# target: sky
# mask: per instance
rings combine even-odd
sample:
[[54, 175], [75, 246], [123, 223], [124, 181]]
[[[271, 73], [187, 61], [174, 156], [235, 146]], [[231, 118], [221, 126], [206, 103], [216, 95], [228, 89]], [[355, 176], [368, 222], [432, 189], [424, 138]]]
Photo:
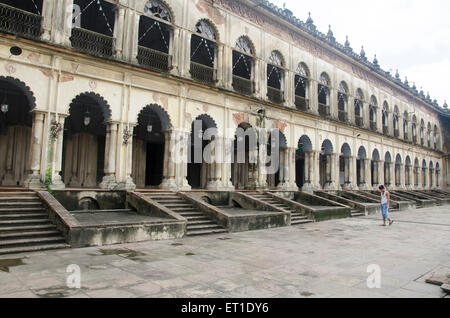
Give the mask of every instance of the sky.
[[406, 75], [411, 86], [414, 81], [419, 91], [422, 87], [425, 93], [429, 92], [432, 99], [437, 99], [441, 107], [446, 100], [450, 105], [450, 82], [447, 78], [450, 74], [450, 20], [447, 16], [450, 12], [450, 0], [379, 0], [375, 1], [361, 0], [316, 0], [312, 1], [296, 0], [270, 0], [281, 8], [285, 2], [287, 9], [291, 10], [301, 21], [306, 21], [310, 11], [315, 24], [321, 32], [326, 34], [330, 24], [337, 40], [343, 45], [348, 34], [351, 46], [355, 52], [360, 53], [362, 44], [368, 58], [372, 61], [375, 53], [382, 68], [394, 75], [397, 69], [403, 81]]

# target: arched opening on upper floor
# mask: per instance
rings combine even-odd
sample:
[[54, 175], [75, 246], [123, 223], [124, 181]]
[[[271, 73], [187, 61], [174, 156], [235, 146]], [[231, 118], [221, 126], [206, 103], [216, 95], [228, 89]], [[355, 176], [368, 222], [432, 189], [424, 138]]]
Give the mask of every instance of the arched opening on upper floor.
[[417, 127], [418, 123], [416, 114], [415, 116], [414, 114], [412, 121], [412, 125], [411, 129], [412, 135], [412, 140], [414, 144], [417, 144], [418, 140]]
[[383, 134], [385, 135], [389, 135], [389, 106], [387, 102], [384, 102], [382, 112], [382, 120]]
[[333, 145], [330, 140], [327, 139], [322, 142], [321, 151], [319, 159], [319, 168], [320, 184], [323, 190], [328, 187], [332, 188], [334, 183], [333, 176], [335, 167], [335, 163], [333, 163], [334, 153], [333, 155], [334, 149]]
[[288, 168], [289, 164], [289, 155], [286, 138], [282, 132], [278, 129], [273, 129], [270, 133], [267, 148], [267, 152], [269, 160], [266, 166], [267, 172], [267, 183], [270, 188], [275, 188], [283, 184], [287, 184], [289, 181], [289, 172]]
[[348, 91], [349, 93], [348, 85], [343, 81], [339, 84], [338, 91], [338, 119], [342, 122], [348, 122], [349, 118], [348, 117]]
[[172, 63], [172, 47], [173, 29], [171, 24], [173, 20], [172, 15], [168, 7], [163, 3], [159, 1], [148, 1], [144, 8], [144, 14], [140, 16], [139, 25], [138, 53], [137, 58], [140, 65], [155, 70], [165, 72], [169, 71]]
[[380, 159], [381, 159], [379, 151], [376, 149], [374, 149], [372, 154], [371, 167], [371, 176], [372, 186], [376, 187], [377, 186], [380, 184], [379, 169], [381, 168], [379, 167]]
[[369, 108], [369, 113], [370, 129], [373, 131], [377, 131], [377, 116], [378, 104], [377, 100], [375, 96], [371, 96]]
[[404, 140], [410, 140], [409, 135], [409, 127], [410, 117], [408, 111], [405, 111], [403, 115], [403, 132]]
[[296, 70], [294, 78], [295, 104], [297, 109], [303, 111], [307, 111], [310, 109], [309, 98], [309, 89], [310, 81], [309, 83], [310, 74], [309, 70], [305, 63], [299, 63]]
[[399, 119], [400, 115], [398, 106], [395, 106], [394, 109], [393, 117], [393, 121], [394, 137], [398, 138], [400, 135], [400, 126]]
[[284, 58], [280, 52], [274, 49], [271, 54], [267, 66], [267, 96], [271, 102], [276, 104], [280, 104], [284, 103], [285, 99], [284, 95], [285, 67], [285, 62]]
[[33, 123], [33, 115], [32, 110], [36, 107], [34, 95], [27, 86], [22, 82], [11, 77], [5, 77], [1, 76], [0, 79], [0, 173], [0, 185], [10, 187], [23, 186], [29, 166], [28, 158], [29, 159], [31, 135]]
[[401, 177], [402, 171], [402, 165], [403, 163], [402, 158], [400, 154], [399, 153], [396, 157], [395, 166], [395, 185], [398, 187], [400, 187], [402, 183]]
[[134, 128], [133, 137], [133, 149], [132, 176], [137, 188], [154, 188], [160, 186], [163, 180], [164, 173], [164, 169], [167, 169], [167, 162], [169, 159], [169, 151], [166, 146], [170, 140], [169, 130], [171, 127], [169, 116], [160, 106], [153, 104], [145, 107], [140, 113], [138, 119], [138, 125]]
[[330, 100], [330, 85], [331, 83], [330, 78], [327, 73], [322, 73], [319, 80], [318, 89], [318, 107], [319, 115], [325, 118], [327, 118], [331, 116]]
[[362, 188], [362, 187], [366, 186], [367, 182], [366, 177], [366, 170], [367, 152], [364, 146], [361, 146], [358, 151], [358, 154], [356, 162], [357, 182], [358, 187]]
[[218, 44], [217, 46], [218, 35], [217, 30], [213, 24], [208, 20], [200, 20], [195, 27], [195, 34], [192, 34], [191, 41], [191, 58], [190, 73], [192, 78], [200, 82], [211, 85], [215, 84], [217, 79], [217, 64]]
[[420, 145], [423, 146], [425, 145], [425, 124], [423, 119], [422, 118], [420, 125]]
[[237, 41], [234, 48], [233, 53], [233, 86], [234, 90], [240, 93], [247, 95], [251, 95], [255, 92], [254, 77], [255, 79], [254, 63], [255, 49], [253, 44], [250, 39], [246, 36], [241, 36]]
[[71, 38], [72, 47], [82, 52], [102, 57], [112, 57], [115, 53], [115, 29], [117, 14], [117, 8], [116, 4], [109, 1], [103, 0], [91, 1], [93, 0], [74, 0], [74, 9], [72, 19], [72, 33]]
[[363, 127], [364, 125], [364, 95], [362, 90], [358, 88], [355, 95], [354, 106], [355, 122], [358, 127]]
[[303, 135], [300, 139], [298, 143], [298, 148], [296, 154], [296, 183], [299, 189], [302, 189], [305, 184], [310, 185], [312, 181], [312, 177], [314, 161], [312, 143], [310, 139], [307, 135]]
[[[65, 120], [63, 142], [63, 158], [62, 169], [63, 173], [62, 178], [64, 183], [67, 187], [78, 188], [95, 188], [101, 183], [103, 178], [108, 171], [105, 170], [107, 123], [110, 119], [110, 107], [102, 97], [93, 93], [84, 93], [79, 95], [72, 101], [69, 111], [69, 116]], [[118, 129], [113, 133], [116, 135]]]
[[209, 183], [214, 182], [216, 176], [214, 163], [211, 162], [209, 154], [205, 153], [205, 148], [218, 137], [217, 126], [214, 120], [208, 115], [204, 114], [197, 117], [192, 124], [191, 133], [189, 139], [188, 156], [187, 179], [190, 186], [194, 189], [207, 189]]
[[6, 32], [32, 38], [39, 38], [42, 32], [41, 24], [42, 18], [43, 0], [0, 0], [0, 30]]
[[339, 159], [339, 178], [341, 187], [345, 189], [346, 188], [350, 188], [351, 186], [351, 158], [352, 154], [351, 149], [348, 143], [344, 143], [342, 147], [341, 146], [341, 151]]
[[258, 147], [258, 141], [256, 129], [255, 129], [248, 123], [241, 123], [238, 127], [235, 133], [235, 139], [233, 145], [232, 177], [232, 183], [236, 190], [240, 190], [256, 188], [257, 182], [257, 169]]

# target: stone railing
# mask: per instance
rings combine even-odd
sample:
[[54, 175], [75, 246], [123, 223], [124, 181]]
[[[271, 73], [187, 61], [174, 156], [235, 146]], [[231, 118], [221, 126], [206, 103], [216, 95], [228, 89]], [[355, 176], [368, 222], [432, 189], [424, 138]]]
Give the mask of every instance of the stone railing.
[[319, 103], [318, 105], [318, 109], [319, 113], [322, 117], [330, 117], [331, 115], [331, 109], [329, 105], [327, 105]]
[[79, 28], [72, 28], [72, 35], [70, 39], [72, 44], [73, 48], [84, 53], [85, 53], [101, 57], [111, 57], [115, 54], [114, 50], [115, 44], [115, 38], [88, 30]]
[[274, 88], [268, 86], [267, 89], [268, 90], [267, 95], [270, 101], [276, 104], [282, 104], [284, 101], [284, 94], [282, 90]]
[[153, 69], [159, 71], [165, 72], [169, 71], [171, 66], [172, 58], [169, 54], [141, 46], [138, 46], [138, 52], [137, 59], [139, 64], [147, 68]]
[[233, 75], [233, 89], [238, 92], [247, 95], [252, 95], [254, 92], [254, 85], [252, 81], [248, 79]]
[[32, 38], [38, 38], [41, 36], [42, 32], [41, 24], [42, 20], [42, 16], [38, 15], [19, 9], [0, 3], [0, 30], [5, 32]]
[[191, 62], [190, 69], [190, 73], [193, 79], [206, 84], [214, 85], [216, 81], [216, 71], [214, 68], [201, 64], [193, 62]]
[[355, 122], [358, 127], [363, 127], [364, 125], [363, 117], [359, 116], [355, 116]]
[[295, 95], [295, 105], [298, 110], [305, 111], [309, 111], [310, 109], [309, 104], [309, 100], [304, 97], [299, 96]]
[[344, 111], [340, 110], [338, 112], [338, 117], [339, 121], [343, 122], [347, 122], [348, 120], [348, 113]]

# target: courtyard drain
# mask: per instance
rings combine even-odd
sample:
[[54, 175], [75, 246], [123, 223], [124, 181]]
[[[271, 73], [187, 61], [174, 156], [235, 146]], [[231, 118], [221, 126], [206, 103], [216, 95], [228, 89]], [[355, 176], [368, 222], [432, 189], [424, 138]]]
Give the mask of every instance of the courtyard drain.
[[179, 243], [174, 243], [170, 245], [177, 247], [178, 246], [182, 246], [185, 244]]
[[99, 250], [102, 254], [103, 255], [99, 255], [91, 254], [91, 256], [106, 256], [115, 255], [123, 257], [128, 259], [132, 259], [143, 256], [147, 256], [145, 255], [147, 254], [128, 249], [99, 249]]
[[33, 290], [33, 293], [37, 296], [41, 298], [64, 298], [76, 295], [80, 290], [78, 289], [73, 289], [66, 287], [61, 286], [63, 287], [52, 287], [44, 289]]
[[185, 256], [194, 256], [197, 254], [191, 253], [186, 253]]

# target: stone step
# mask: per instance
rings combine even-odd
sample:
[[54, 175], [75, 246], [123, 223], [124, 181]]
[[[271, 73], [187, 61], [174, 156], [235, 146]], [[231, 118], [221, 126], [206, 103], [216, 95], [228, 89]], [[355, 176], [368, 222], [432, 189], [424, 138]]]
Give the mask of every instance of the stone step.
[[30, 196], [37, 197], [37, 194], [34, 192], [16, 192], [12, 191], [10, 192], [0, 192], [0, 197], [7, 197], [16, 196], [25, 197]]
[[60, 243], [58, 244], [45, 244], [33, 246], [12, 247], [4, 248], [0, 248], [0, 255], [14, 254], [25, 253], [42, 251], [51, 250], [63, 249], [70, 248], [70, 245], [64, 243]]
[[291, 219], [291, 225], [295, 225], [306, 224], [313, 223], [313, 221], [308, 219], [304, 219], [306, 220], [298, 220], [292, 221]]
[[179, 204], [164, 204], [165, 207], [170, 209], [183, 208], [190, 208], [194, 207], [190, 204], [186, 203], [181, 203]]
[[188, 232], [193, 231], [206, 230], [210, 230], [223, 229], [222, 227], [212, 222], [210, 223], [212, 224], [200, 225], [192, 225], [188, 224], [187, 228]]
[[184, 217], [191, 217], [204, 216], [204, 214], [200, 212], [180, 212], [182, 213], [177, 213]]
[[295, 220], [308, 219], [308, 217], [306, 216], [291, 216], [291, 220]]
[[25, 207], [23, 208], [31, 207], [42, 207], [42, 203], [39, 201], [35, 202], [0, 202], [0, 209], [13, 208]]
[[185, 201], [184, 200], [179, 198], [169, 200], [163, 199], [158, 199], [160, 198], [153, 200], [157, 202], [160, 204], [174, 204], [185, 203]]
[[49, 237], [47, 238], [54, 237], [61, 237], [61, 233], [59, 231], [55, 230], [47, 230], [49, 231], [28, 232], [13, 232], [6, 234], [4, 234], [0, 233], [0, 242], [4, 240], [17, 239], [35, 238], [42, 237]]
[[191, 208], [180, 208], [170, 209], [174, 212], [198, 212], [198, 209], [196, 209], [193, 207]]
[[0, 214], [0, 221], [16, 220], [33, 219], [47, 219], [48, 221], [48, 215], [44, 213], [26, 213], [24, 214]]
[[5, 227], [20, 226], [42, 225], [47, 225], [51, 224], [50, 220], [48, 218], [46, 219], [25, 219], [15, 220], [1, 221], [0, 219], [0, 230]]
[[228, 232], [224, 229], [220, 229], [216, 230], [209, 230], [205, 231], [201, 230], [197, 231], [189, 231], [187, 234], [188, 237], [201, 236], [202, 236], [227, 233]]
[[1, 197], [0, 198], [0, 203], [5, 202], [9, 202], [13, 203], [16, 202], [20, 203], [25, 202], [31, 202], [36, 203], [36, 202], [40, 203], [41, 202], [39, 198], [36, 196], [25, 196], [21, 197], [17, 196], [3, 196]]
[[211, 220], [205, 218], [204, 220], [196, 221], [188, 221], [188, 226], [205, 225], [209, 225], [211, 222]]
[[56, 230], [56, 226], [52, 224], [49, 221], [49, 224], [43, 225], [35, 225], [23, 226], [19, 225], [19, 226], [4, 227], [0, 227], [0, 234], [15, 232], [22, 232], [20, 233], [30, 232], [45, 231]]
[[42, 213], [46, 211], [44, 208], [40, 207], [35, 207], [37, 208], [1, 208], [0, 211], [0, 215], [9, 214], [16, 214], [21, 213], [19, 214], [32, 213]]
[[13, 247], [29, 246], [45, 244], [58, 244], [65, 243], [65, 239], [61, 236], [56, 236], [58, 237], [54, 237], [32, 238], [25, 239], [7, 240], [1, 240], [0, 243], [0, 248]]

